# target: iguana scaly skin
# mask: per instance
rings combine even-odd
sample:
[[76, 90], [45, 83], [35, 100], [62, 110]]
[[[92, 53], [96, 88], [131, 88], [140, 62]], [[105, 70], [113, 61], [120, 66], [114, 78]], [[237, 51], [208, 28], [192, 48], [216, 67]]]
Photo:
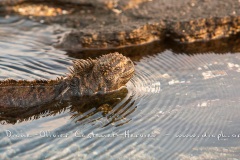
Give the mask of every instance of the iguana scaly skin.
[[58, 99], [67, 99], [73, 96], [92, 95], [98, 93], [104, 93], [113, 91], [118, 89], [126, 84], [130, 79], [133, 75], [134, 71], [134, 65], [132, 61], [128, 58], [119, 53], [115, 52], [100, 57], [95, 59], [90, 58], [86, 60], [82, 59], [74, 60], [73, 63], [73, 67], [69, 67], [70, 73], [65, 77], [61, 77], [54, 80], [35, 80], [31, 81], [7, 79], [7, 80], [0, 81], [0, 107], [28, 107], [40, 105]]

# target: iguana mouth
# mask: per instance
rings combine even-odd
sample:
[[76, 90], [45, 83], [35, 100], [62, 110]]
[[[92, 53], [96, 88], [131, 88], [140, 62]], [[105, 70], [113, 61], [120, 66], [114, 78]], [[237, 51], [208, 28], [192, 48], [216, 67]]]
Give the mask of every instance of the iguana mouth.
[[133, 75], [134, 71], [133, 69], [130, 70], [124, 73], [121, 77], [121, 78], [125, 79], [129, 78]]
[[119, 80], [120, 82], [120, 84], [125, 84], [130, 80], [134, 73], [134, 69], [130, 69], [130, 70], [126, 72], [121, 76]]
[[135, 70], [134, 69], [134, 65], [132, 61], [128, 58], [127, 67], [120, 77], [120, 78], [124, 79], [128, 79], [129, 80], [132, 76], [133, 75]]

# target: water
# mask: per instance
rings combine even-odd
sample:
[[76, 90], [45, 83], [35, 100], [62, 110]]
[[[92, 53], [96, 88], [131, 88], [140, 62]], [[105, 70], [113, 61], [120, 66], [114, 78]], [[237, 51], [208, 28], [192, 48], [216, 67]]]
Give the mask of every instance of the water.
[[[210, 52], [202, 54], [193, 54], [179, 53], [179, 50], [160, 47], [156, 49], [140, 49], [145, 53], [133, 54], [137, 52], [125, 53], [132, 49], [119, 49], [124, 53], [134, 60], [136, 71], [135, 75], [127, 85], [127, 89], [117, 93], [100, 97], [85, 97], [65, 102], [55, 102], [51, 105], [35, 108], [7, 110], [0, 110], [1, 127], [0, 132], [0, 159], [184, 159], [209, 159], [238, 158], [240, 149], [238, 140], [240, 135], [239, 115], [240, 89], [239, 81], [240, 75], [240, 54], [228, 52], [221, 54]], [[71, 65], [71, 60], [78, 58], [94, 57], [107, 51], [96, 51], [91, 55], [92, 51], [81, 51], [84, 54], [62, 51], [53, 47], [64, 29], [57, 25], [45, 25], [13, 17], [0, 17], [0, 79], [10, 78], [19, 79], [44, 79], [55, 78], [68, 72], [67, 67]]]

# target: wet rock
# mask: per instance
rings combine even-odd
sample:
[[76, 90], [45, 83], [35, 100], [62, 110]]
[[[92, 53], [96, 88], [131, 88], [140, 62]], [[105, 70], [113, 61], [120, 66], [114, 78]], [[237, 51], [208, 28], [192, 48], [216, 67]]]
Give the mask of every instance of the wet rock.
[[[61, 0], [56, 3], [43, 0], [24, 1], [20, 0], [20, 4], [10, 8], [11, 11], [27, 16], [36, 21], [41, 21], [45, 23], [57, 23], [72, 29], [63, 36], [56, 47], [60, 47], [67, 50], [74, 50], [88, 48], [109, 48], [122, 47], [143, 44], [158, 40], [164, 41], [166, 38], [185, 43], [213, 40], [234, 35], [240, 32], [240, 2], [236, 0], [219, 1], [205, 0], [120, 0]], [[39, 5], [45, 5], [45, 13], [43, 9], [39, 9]], [[34, 13], [38, 10], [37, 14]], [[31, 5], [31, 7], [25, 7]]]
[[224, 16], [226, 17], [218, 17], [204, 18], [193, 20], [192, 20], [185, 22], [179, 22], [173, 23], [170, 27], [172, 28], [169, 30], [171, 33], [171, 38], [178, 40], [182, 42], [193, 42], [205, 40], [211, 40], [220, 38], [225, 37], [229, 37], [230, 35], [234, 35], [240, 32], [240, 17], [228, 16]]
[[26, 1], [27, 0], [1, 0], [0, 3], [0, 5], [10, 6], [18, 4]]
[[178, 43], [174, 41], [171, 40], [164, 44], [168, 44], [166, 48], [172, 49], [175, 53], [185, 53], [190, 54], [207, 53], [211, 52], [218, 53], [229, 53], [227, 52], [235, 53], [239, 53], [240, 51], [240, 40], [239, 38], [240, 34], [239, 34], [229, 37], [225, 37], [220, 39], [216, 39], [205, 42], [206, 41], [202, 41], [191, 43]]
[[108, 48], [124, 46], [138, 45], [154, 41], [159, 39], [164, 36], [164, 31], [162, 31], [162, 26], [159, 24], [147, 24], [138, 28], [132, 26], [132, 28], [128, 30], [124, 30], [124, 26], [119, 26], [117, 30], [113, 31], [114, 27], [110, 30], [99, 29], [95, 31], [96, 30], [84, 30], [80, 31], [76, 30], [71, 32], [70, 33], [65, 35], [60, 44], [61, 47], [69, 49], [84, 48]]

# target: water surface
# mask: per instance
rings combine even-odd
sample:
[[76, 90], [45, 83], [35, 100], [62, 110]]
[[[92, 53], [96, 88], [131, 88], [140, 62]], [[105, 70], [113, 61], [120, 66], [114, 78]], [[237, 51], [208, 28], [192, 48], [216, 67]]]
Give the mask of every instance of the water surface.
[[[45, 107], [16, 110], [12, 112], [1, 111], [0, 148], [0, 159], [184, 159], [208, 159], [239, 158], [240, 132], [239, 117], [240, 111], [239, 106], [240, 98], [240, 54], [228, 52], [221, 54], [214, 52], [190, 55], [185, 53], [177, 53], [168, 48], [158, 50], [145, 50], [146, 54], [140, 56], [129, 53], [134, 61], [136, 69], [135, 75], [127, 85], [128, 89], [114, 95], [99, 97], [74, 99], [68, 102], [61, 103], [57, 102]], [[71, 60], [84, 56], [78, 55], [59, 50], [52, 47], [58, 40], [63, 28], [57, 25], [45, 25], [25, 20], [12, 16], [0, 17], [0, 79], [10, 78], [17, 79], [44, 79], [55, 78], [68, 72], [67, 67], [71, 65]], [[90, 58], [96, 56], [89, 54]]]

